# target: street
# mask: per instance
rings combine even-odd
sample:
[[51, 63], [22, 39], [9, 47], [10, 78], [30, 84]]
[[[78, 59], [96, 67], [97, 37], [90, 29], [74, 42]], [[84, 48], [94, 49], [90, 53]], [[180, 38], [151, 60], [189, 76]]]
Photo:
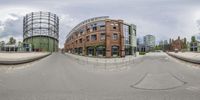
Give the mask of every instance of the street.
[[163, 53], [155, 53], [149, 54], [143, 57], [139, 58], [139, 60], [130, 65], [128, 70], [120, 71], [92, 71], [84, 70], [84, 66], [73, 59], [64, 54], [58, 53], [54, 53], [49, 56], [38, 61], [33, 62], [28, 64], [16, 65], [23, 68], [17, 69], [14, 68], [5, 70], [5, 67], [10, 67], [10, 65], [0, 65], [0, 68], [4, 68], [4, 70], [0, 70], [0, 100], [200, 100], [200, 69], [199, 65], [192, 66], [194, 64], [185, 63], [169, 56]]

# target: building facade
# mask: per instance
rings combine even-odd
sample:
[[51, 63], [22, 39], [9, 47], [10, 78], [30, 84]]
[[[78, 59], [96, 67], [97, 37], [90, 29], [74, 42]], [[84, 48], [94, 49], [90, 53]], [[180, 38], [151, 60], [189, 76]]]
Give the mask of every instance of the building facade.
[[143, 37], [143, 38], [144, 43], [143, 41], [144, 45], [143, 47], [145, 47], [145, 52], [153, 51], [155, 47], [155, 36], [151, 35], [147, 35]]
[[147, 46], [151, 47], [155, 47], [155, 36], [151, 35], [148, 35], [144, 36], [144, 44]]
[[170, 51], [181, 51], [185, 49], [187, 49], [187, 42], [186, 38], [182, 39], [181, 40], [179, 36], [178, 39], [175, 40], [171, 39], [170, 40]]
[[132, 24], [128, 24], [126, 23], [122, 20], [109, 19], [109, 17], [108, 16], [105, 16], [101, 17], [97, 17], [86, 20], [82, 22], [72, 29], [70, 33], [67, 35], [64, 47], [65, 47], [65, 52], [67, 52], [81, 55], [86, 56], [107, 57], [123, 57], [126, 55], [135, 55], [136, 51], [136, 26]]
[[23, 24], [23, 42], [29, 44], [33, 45], [32, 46], [33, 51], [44, 51], [53, 52], [58, 51], [58, 47], [59, 29], [59, 19], [56, 15], [49, 12], [33, 12], [29, 14], [28, 14], [24, 17]]
[[12, 45], [4, 44], [6, 45], [1, 45], [0, 48], [0, 52], [31, 52], [32, 51], [31, 44], [22, 43], [22, 44], [18, 45], [14, 44]]
[[191, 38], [191, 42], [189, 43], [188, 44], [189, 51], [194, 52], [200, 52], [200, 47], [199, 36], [192, 36]]

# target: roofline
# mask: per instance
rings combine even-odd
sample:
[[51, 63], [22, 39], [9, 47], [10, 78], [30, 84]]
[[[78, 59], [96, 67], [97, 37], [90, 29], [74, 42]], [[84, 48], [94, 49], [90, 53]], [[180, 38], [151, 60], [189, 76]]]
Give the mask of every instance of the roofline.
[[66, 39], [76, 30], [81, 26], [92, 22], [101, 21], [109, 18], [109, 16], [102, 16], [100, 17], [94, 17], [83, 21], [74, 27], [69, 33], [66, 37]]

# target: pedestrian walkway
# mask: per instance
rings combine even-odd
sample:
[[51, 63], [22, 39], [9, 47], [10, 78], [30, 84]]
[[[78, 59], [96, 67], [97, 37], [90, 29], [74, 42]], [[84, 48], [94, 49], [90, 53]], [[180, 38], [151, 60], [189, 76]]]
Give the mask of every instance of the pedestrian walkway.
[[200, 53], [190, 52], [177, 52], [179, 53], [172, 52], [168, 52], [168, 54], [172, 56], [186, 61], [194, 63], [200, 63]]
[[38, 52], [40, 53], [36, 52], [32, 52], [30, 53], [0, 53], [0, 64], [16, 64], [30, 62], [44, 57], [50, 54], [49, 52]]
[[139, 55], [136, 56], [138, 57], [134, 56], [127, 56], [123, 58], [98, 58], [83, 56], [78, 55], [67, 53], [65, 53], [65, 54], [74, 58], [80, 60], [88, 62], [92, 62], [105, 63], [120, 63], [134, 60], [143, 57]]

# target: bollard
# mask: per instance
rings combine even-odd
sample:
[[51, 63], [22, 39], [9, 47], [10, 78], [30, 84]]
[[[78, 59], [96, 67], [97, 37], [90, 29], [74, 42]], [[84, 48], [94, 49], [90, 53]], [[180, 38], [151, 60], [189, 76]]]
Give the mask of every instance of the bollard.
[[106, 70], [107, 66], [106, 62], [107, 64], [107, 60], [105, 58], [105, 72]]

